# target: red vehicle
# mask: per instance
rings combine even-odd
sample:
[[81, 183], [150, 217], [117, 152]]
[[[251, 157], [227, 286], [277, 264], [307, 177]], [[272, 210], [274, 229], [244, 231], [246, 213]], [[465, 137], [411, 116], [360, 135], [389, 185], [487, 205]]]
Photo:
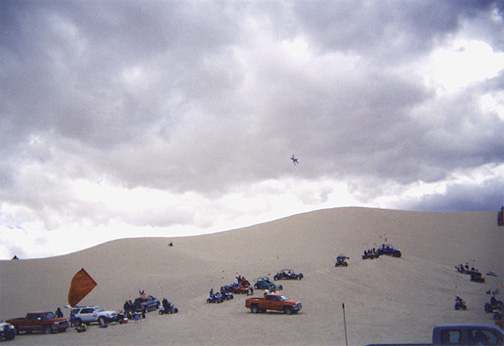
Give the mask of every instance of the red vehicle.
[[263, 298], [255, 297], [246, 299], [245, 307], [250, 309], [252, 313], [266, 312], [268, 310], [273, 310], [282, 311], [286, 314], [291, 314], [296, 313], [302, 309], [302, 305], [300, 301], [292, 300], [283, 295], [274, 293], [268, 293], [270, 294], [265, 294]]
[[48, 334], [56, 332], [64, 332], [69, 326], [68, 321], [64, 318], [58, 317], [52, 312], [46, 311], [41, 312], [31, 312], [27, 313], [25, 317], [11, 319], [5, 322], [12, 324], [15, 328], [17, 333], [24, 332], [29, 333], [37, 331], [42, 332], [45, 334]]

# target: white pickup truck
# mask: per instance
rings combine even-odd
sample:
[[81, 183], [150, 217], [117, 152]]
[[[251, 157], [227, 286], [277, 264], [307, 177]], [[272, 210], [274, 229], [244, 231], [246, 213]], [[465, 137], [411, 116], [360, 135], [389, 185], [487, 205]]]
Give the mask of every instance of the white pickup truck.
[[74, 321], [75, 325], [79, 326], [82, 324], [88, 324], [96, 322], [100, 324], [100, 325], [104, 325], [110, 322], [113, 322], [117, 320], [117, 313], [113, 311], [107, 311], [99, 306], [90, 307], [88, 306], [79, 306], [72, 308], [71, 312], [74, 316]]

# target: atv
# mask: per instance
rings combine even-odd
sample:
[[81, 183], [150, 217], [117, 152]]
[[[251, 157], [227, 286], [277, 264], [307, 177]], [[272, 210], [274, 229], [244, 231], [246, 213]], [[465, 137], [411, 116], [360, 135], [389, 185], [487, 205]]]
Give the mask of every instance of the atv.
[[339, 255], [338, 255], [336, 260], [335, 267], [340, 267], [338, 266], [347, 267], [348, 265], [349, 264], [345, 261], [350, 258], [349, 257], [345, 255], [341, 254]]
[[159, 307], [159, 315], [176, 313], [178, 312], [178, 308], [175, 307], [173, 303], [169, 302], [165, 297], [162, 302], [162, 306]]
[[467, 308], [466, 304], [464, 300], [458, 296], [456, 296], [455, 301], [454, 309], [457, 310], [467, 310]]

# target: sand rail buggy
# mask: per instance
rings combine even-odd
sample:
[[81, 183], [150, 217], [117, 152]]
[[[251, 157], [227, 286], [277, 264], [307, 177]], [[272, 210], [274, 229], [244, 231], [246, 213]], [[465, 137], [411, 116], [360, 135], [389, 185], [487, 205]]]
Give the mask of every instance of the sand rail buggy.
[[303, 275], [302, 273], [296, 274], [293, 270], [289, 269], [283, 269], [273, 276], [275, 281], [280, 280], [299, 280], [303, 279]]
[[284, 286], [280, 285], [277, 285], [271, 281], [268, 277], [260, 277], [254, 280], [254, 289], [265, 289], [271, 291], [275, 291], [282, 290]]

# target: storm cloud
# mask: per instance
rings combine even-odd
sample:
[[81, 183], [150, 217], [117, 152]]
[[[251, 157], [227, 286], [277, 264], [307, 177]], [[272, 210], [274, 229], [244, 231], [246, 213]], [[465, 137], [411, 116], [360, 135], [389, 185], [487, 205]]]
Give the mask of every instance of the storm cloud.
[[[503, 185], [504, 161], [504, 7], [500, 1], [131, 1], [6, 1], [0, 2], [0, 141], [0, 257], [54, 255], [122, 236], [181, 235], [223, 230], [315, 209], [348, 205], [417, 210], [444, 211], [496, 210], [504, 203]], [[300, 159], [297, 167], [289, 159], [293, 153]]]

